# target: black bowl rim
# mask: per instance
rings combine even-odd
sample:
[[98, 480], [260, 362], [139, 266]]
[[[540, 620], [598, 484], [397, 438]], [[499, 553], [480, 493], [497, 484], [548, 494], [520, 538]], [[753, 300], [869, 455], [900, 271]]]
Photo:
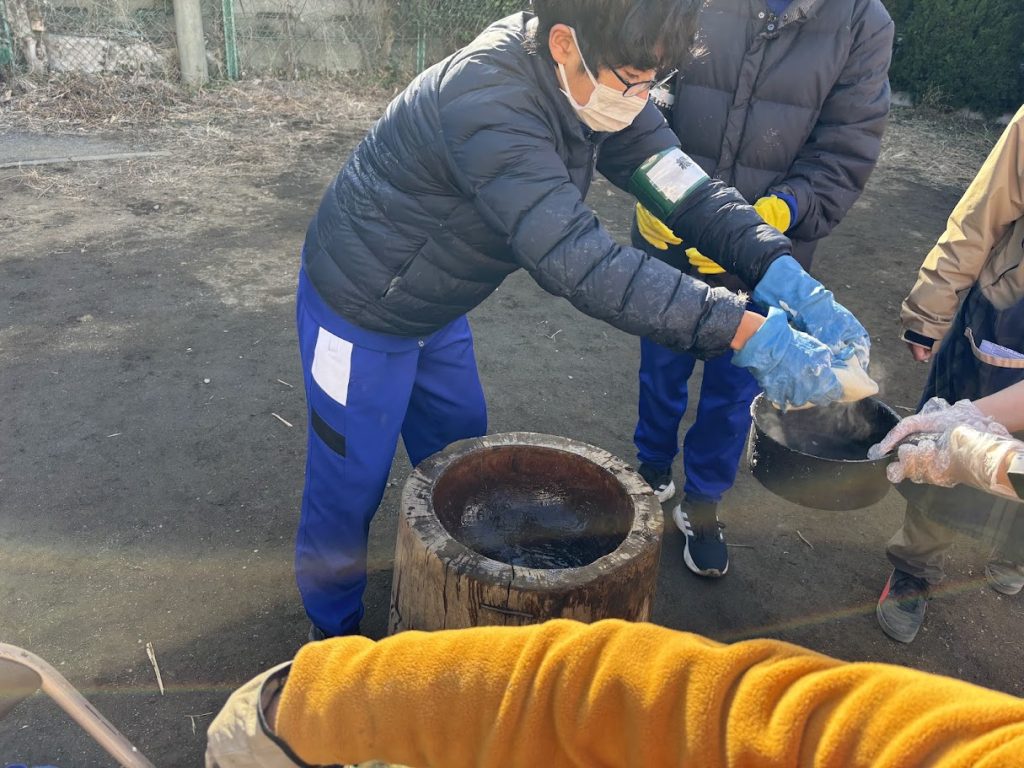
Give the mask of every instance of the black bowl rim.
[[[838, 459], [819, 456], [796, 449], [771, 437], [758, 421], [757, 414], [759, 403], [767, 401], [762, 391], [751, 403], [750, 410], [755, 433], [754, 439], [757, 441], [766, 440], [793, 454], [807, 457], [815, 460], [839, 465], [888, 463], [892, 458], [890, 454], [874, 459], [867, 458], [861, 459]], [[893, 427], [902, 419], [896, 410], [876, 396], [870, 396], [865, 399], [880, 407], [882, 411], [887, 412], [895, 419]], [[774, 408], [772, 404], [768, 402], [766, 408]]]

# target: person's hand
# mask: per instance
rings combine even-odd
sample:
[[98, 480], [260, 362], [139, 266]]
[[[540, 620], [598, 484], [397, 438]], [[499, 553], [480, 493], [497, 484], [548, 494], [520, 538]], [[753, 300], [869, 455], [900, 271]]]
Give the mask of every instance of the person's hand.
[[[669, 228], [639, 203], [636, 207], [638, 229], [647, 242], [660, 250], [667, 250], [670, 245], [680, 245], [683, 241]], [[782, 199], [770, 194], [759, 199], [752, 206], [766, 223], [782, 232], [790, 227], [791, 213], [789, 206]], [[718, 263], [705, 256], [695, 248], [688, 248], [685, 252], [689, 262], [700, 274], [708, 275], [726, 272]]]
[[[671, 246], [676, 246], [682, 244], [681, 238], [674, 234], [671, 229], [651, 213], [641, 203], [636, 204], [636, 214], [638, 230], [647, 242], [659, 250], [666, 250]], [[700, 274], [718, 274], [726, 271], [712, 260], [705, 257], [695, 248], [688, 248], [685, 252], [690, 264], [694, 266]]]
[[659, 250], [667, 250], [670, 245], [680, 245], [682, 241], [672, 230], [659, 219], [650, 213], [642, 204], [636, 203], [636, 214], [638, 229], [646, 241]]
[[909, 349], [914, 360], [918, 362], [930, 362], [932, 355], [932, 351], [930, 348], [910, 342], [906, 342]]
[[761, 326], [733, 356], [732, 364], [748, 369], [764, 390], [767, 398], [782, 409], [810, 404], [825, 405], [843, 397], [843, 388], [832, 368], [832, 357], [827, 347], [817, 340], [790, 327], [785, 313], [773, 307]]
[[816, 338], [828, 347], [831, 353], [843, 361], [856, 354], [863, 370], [869, 370], [870, 356], [870, 338], [865, 328], [850, 311], [834, 300], [833, 294], [806, 272], [792, 256], [784, 255], [773, 262], [753, 292], [753, 299], [762, 305], [781, 308], [792, 318], [796, 328]]
[[953, 406], [943, 399], [935, 397], [927, 401], [919, 413], [901, 420], [880, 442], [869, 449], [869, 458], [876, 459], [889, 453], [900, 443], [910, 436], [919, 433], [933, 433], [939, 435], [961, 425], [968, 426], [979, 431], [1007, 437], [1009, 433], [1003, 425], [982, 413], [970, 400], [959, 400]]
[[724, 268], [712, 260], [706, 257], [695, 248], [688, 248], [685, 252], [689, 262], [692, 266], [696, 268], [699, 274], [720, 274], [725, 272]]
[[783, 233], [788, 231], [792, 223], [792, 212], [788, 204], [780, 198], [774, 195], [768, 195], [760, 198], [753, 204], [754, 209], [766, 223]]
[[1024, 454], [1024, 443], [1007, 436], [979, 430], [971, 426], [961, 424], [952, 426], [937, 436], [899, 445], [896, 460], [887, 467], [887, 477], [894, 484], [906, 480], [946, 487], [964, 483], [988, 492], [1016, 496], [1005, 480], [1006, 468], [1012, 455]]
[[265, 714], [283, 686], [284, 671], [291, 663], [286, 662], [255, 677], [232, 694], [207, 731], [208, 742], [205, 757], [206, 768], [297, 768], [300, 764], [291, 759], [278, 742], [270, 736], [271, 730]]

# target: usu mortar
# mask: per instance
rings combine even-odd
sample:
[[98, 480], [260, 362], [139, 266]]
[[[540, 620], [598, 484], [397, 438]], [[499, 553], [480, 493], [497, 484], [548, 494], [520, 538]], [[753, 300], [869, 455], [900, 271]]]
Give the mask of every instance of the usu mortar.
[[656, 582], [663, 523], [660, 504], [637, 472], [604, 450], [566, 438], [532, 433], [507, 433], [457, 442], [418, 465], [403, 488], [392, 592], [390, 631], [465, 627], [486, 624], [530, 624], [561, 616], [586, 621], [615, 617], [635, 621], [648, 621]]

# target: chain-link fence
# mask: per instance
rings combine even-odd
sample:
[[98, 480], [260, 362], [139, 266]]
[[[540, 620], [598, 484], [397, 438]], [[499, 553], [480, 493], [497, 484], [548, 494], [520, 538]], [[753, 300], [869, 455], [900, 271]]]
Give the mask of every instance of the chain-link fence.
[[[407, 78], [471, 40], [489, 23], [528, 6], [530, 0], [202, 0], [203, 29], [212, 78], [268, 76], [296, 78], [317, 74], [355, 73], [376, 78]], [[177, 65], [173, 0], [0, 0], [0, 66], [9, 65], [26, 72], [143, 73], [159, 77], [175, 77]]]
[[14, 53], [12, 35], [7, 20], [6, 9], [4, 1], [0, 0], [0, 76], [14, 67]]
[[174, 68], [174, 23], [170, 0], [23, 0], [0, 0], [0, 27], [6, 27], [9, 33], [10, 57], [15, 67], [28, 72], [78, 72], [92, 74], [103, 72], [142, 72], [164, 75]]
[[391, 0], [233, 0], [226, 0], [225, 13], [233, 16], [234, 40], [226, 40], [230, 63], [232, 46], [236, 52], [238, 73], [241, 77], [268, 72], [287, 77], [297, 77], [310, 73], [393, 73], [404, 76], [417, 72], [473, 39], [488, 24], [528, 5], [528, 0], [408, 0], [404, 2]]

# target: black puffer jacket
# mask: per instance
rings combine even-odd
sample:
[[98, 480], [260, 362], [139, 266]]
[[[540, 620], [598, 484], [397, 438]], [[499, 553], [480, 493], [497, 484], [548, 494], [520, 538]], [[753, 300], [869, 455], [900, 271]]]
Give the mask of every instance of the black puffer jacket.
[[[781, 16], [772, 15], [763, 0], [712, 0], [702, 10], [698, 22], [705, 53], [690, 63], [676, 78], [675, 102], [669, 117], [685, 152], [713, 176], [734, 187], [751, 202], [774, 191], [787, 192], [797, 201], [798, 217], [789, 232], [796, 258], [809, 269], [816, 242], [831, 232], [859, 197], [877, 160], [890, 104], [888, 73], [894, 26], [881, 0], [793, 0]], [[682, 248], [663, 252], [647, 250], [686, 270], [687, 261]], [[734, 278], [712, 276], [707, 282], [737, 289], [745, 286]]]
[[[648, 336], [663, 344], [707, 357], [725, 351], [741, 318], [742, 303], [728, 292], [707, 287], [637, 249], [617, 245], [583, 201], [595, 167], [622, 189], [643, 160], [679, 142], [654, 105], [649, 103], [631, 127], [614, 135], [587, 132], [559, 87], [552, 62], [527, 49], [536, 22], [525, 12], [494, 24], [466, 48], [425, 71], [393, 101], [329, 187], [307, 231], [302, 264], [320, 296], [345, 319], [368, 330], [403, 336], [427, 335], [478, 305], [515, 269], [525, 267], [545, 290], [568, 299], [580, 310], [628, 332]], [[790, 250], [789, 241], [764, 224], [733, 189], [712, 182], [686, 200], [672, 225], [686, 238], [724, 259], [729, 268], [756, 284], [773, 259]]]

